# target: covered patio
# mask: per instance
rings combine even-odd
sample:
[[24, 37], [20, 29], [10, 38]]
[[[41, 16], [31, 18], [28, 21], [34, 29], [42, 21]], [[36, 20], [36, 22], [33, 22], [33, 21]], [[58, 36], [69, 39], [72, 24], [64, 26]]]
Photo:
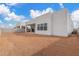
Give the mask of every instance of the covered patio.
[[25, 32], [35, 32], [35, 23], [31, 24], [29, 24], [25, 25]]

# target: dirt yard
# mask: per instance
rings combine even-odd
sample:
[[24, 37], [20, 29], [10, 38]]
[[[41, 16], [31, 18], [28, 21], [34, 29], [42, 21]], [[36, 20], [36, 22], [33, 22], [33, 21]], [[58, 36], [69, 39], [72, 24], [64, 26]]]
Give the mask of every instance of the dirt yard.
[[9, 55], [16, 56], [28, 56], [29, 55], [36, 56], [40, 55], [38, 56], [67, 56], [70, 55], [68, 56], [77, 55], [79, 56], [79, 36], [77, 35], [73, 35], [69, 37], [63, 37], [49, 36], [35, 35], [31, 33], [2, 33], [0, 37], [0, 55], [7, 55], [11, 56]]

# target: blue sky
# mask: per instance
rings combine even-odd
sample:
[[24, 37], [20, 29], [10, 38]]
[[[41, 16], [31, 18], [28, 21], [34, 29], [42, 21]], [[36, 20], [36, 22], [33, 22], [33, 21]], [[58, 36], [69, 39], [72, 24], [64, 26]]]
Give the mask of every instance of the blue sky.
[[69, 9], [68, 10], [70, 14], [71, 15], [72, 15], [75, 28], [76, 27], [78, 27], [79, 26], [78, 22], [79, 24], [79, 19], [78, 21], [79, 17], [79, 12], [78, 14], [79, 10], [79, 3], [4, 3], [0, 4], [0, 26], [2, 27], [6, 27], [7, 24], [7, 27], [12, 27], [16, 25], [18, 23], [27, 21], [31, 19], [32, 18], [34, 18], [50, 11], [54, 12], [52, 11], [57, 11], [63, 8]]

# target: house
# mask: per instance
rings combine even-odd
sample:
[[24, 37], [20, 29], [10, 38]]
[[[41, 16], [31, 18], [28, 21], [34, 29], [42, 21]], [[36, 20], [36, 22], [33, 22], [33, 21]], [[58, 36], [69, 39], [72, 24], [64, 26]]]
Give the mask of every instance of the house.
[[50, 35], [61, 36], [66, 36], [70, 35], [73, 31], [73, 24], [67, 9], [61, 9], [63, 10], [56, 11], [52, 13], [53, 12], [49, 12], [45, 14], [38, 17], [34, 18], [31, 20], [27, 22], [25, 22], [25, 32], [28, 32], [28, 25], [30, 28], [29, 32], [32, 32], [36, 34], [46, 35]]
[[12, 29], [14, 30], [12, 31], [17, 32], [25, 32], [25, 26], [19, 25], [18, 25]]

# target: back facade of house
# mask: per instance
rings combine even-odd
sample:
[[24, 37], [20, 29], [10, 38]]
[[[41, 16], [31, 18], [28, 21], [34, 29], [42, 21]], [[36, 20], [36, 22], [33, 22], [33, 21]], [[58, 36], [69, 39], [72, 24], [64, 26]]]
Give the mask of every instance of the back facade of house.
[[[71, 18], [70, 20], [70, 16], [67, 10], [65, 9], [61, 9], [63, 10], [52, 12], [54, 13], [50, 12], [35, 18], [25, 23], [25, 32], [34, 32], [35, 34], [48, 35], [62, 36], [67, 36], [71, 34], [73, 30], [73, 24]], [[30, 28], [28, 28], [29, 25]]]

